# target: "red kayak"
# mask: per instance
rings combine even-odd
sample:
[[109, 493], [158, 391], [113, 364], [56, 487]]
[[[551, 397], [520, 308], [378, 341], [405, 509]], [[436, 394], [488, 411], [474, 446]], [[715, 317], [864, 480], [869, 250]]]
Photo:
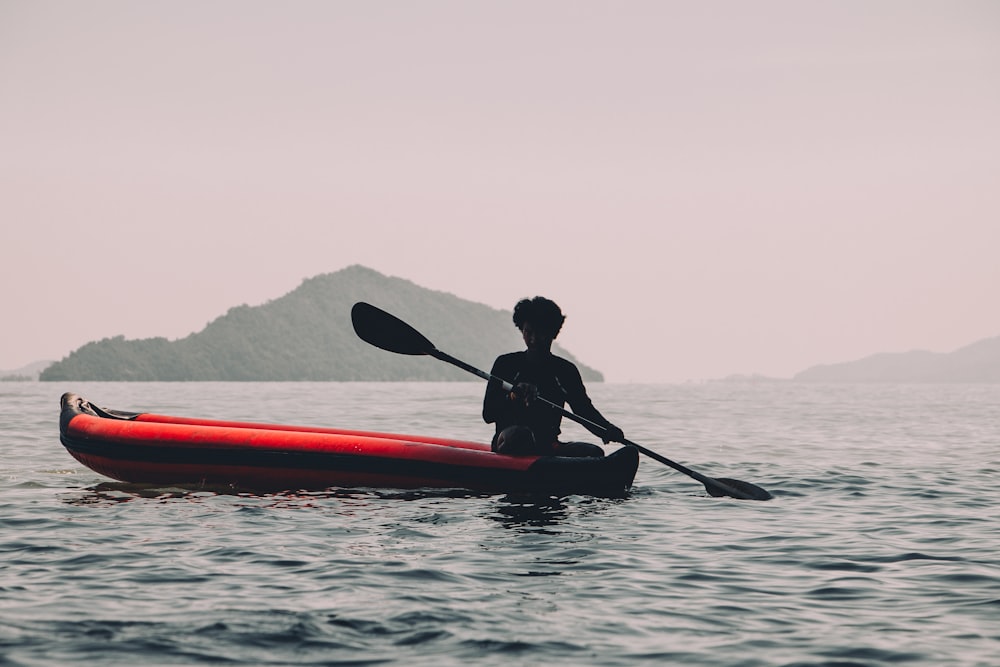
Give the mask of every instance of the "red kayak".
[[638, 466], [638, 451], [627, 446], [605, 457], [507, 456], [491, 452], [488, 444], [433, 437], [339, 429], [197, 419], [101, 408], [74, 394], [68, 392], [61, 397], [60, 440], [72, 456], [93, 471], [124, 482], [268, 491], [340, 488], [452, 488], [489, 492], [526, 492], [559, 495], [577, 494], [620, 497], [629, 491]]

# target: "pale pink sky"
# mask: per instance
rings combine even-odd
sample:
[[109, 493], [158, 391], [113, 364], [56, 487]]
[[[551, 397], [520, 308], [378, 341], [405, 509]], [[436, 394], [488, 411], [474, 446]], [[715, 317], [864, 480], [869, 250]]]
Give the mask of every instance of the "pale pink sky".
[[559, 302], [569, 317], [560, 342], [613, 381], [679, 381], [757, 372], [784, 378], [812, 365], [913, 348], [947, 351], [1000, 332], [1000, 3], [987, 1], [669, 2], [251, 2], [60, 2], [0, 0], [0, 370], [63, 356], [88, 341], [113, 335], [183, 337], [240, 303], [257, 304], [285, 294], [308, 277], [357, 263], [496, 307], [510, 308], [522, 296], [544, 294]]

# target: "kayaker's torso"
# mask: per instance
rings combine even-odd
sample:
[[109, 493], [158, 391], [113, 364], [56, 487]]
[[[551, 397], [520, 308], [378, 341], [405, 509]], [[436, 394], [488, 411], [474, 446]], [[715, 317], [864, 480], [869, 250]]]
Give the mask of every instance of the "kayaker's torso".
[[[491, 374], [514, 384], [523, 382], [536, 385], [539, 396], [561, 407], [568, 403], [575, 414], [602, 425], [608, 423], [594, 407], [586, 391], [579, 371], [572, 362], [549, 353], [536, 353], [529, 350], [502, 355], [496, 359]], [[560, 432], [561, 413], [540, 401], [528, 406], [519, 400], [511, 400], [500, 383], [491, 381], [484, 396], [483, 417], [486, 422], [495, 424], [497, 433], [511, 425], [523, 425], [531, 429], [539, 446], [546, 446], [556, 441]]]

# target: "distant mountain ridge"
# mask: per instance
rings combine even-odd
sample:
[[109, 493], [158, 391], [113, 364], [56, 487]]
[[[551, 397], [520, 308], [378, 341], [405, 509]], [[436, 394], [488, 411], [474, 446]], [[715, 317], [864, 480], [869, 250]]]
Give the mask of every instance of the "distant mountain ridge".
[[[443, 351], [487, 371], [497, 355], [525, 347], [512, 321], [510, 312], [465, 300], [451, 294], [427, 289], [400, 278], [390, 277], [358, 264], [336, 272], [309, 278], [288, 294], [258, 306], [240, 305], [208, 324], [203, 330], [173, 342], [163, 338], [128, 340], [121, 336], [88, 343], [41, 371], [41, 381], [409, 381], [473, 380], [474, 376], [430, 357], [398, 355], [375, 348], [357, 338], [350, 320], [350, 309], [356, 301], [368, 301], [413, 325]], [[557, 345], [552, 351], [577, 363], [585, 381], [603, 381], [603, 374], [581, 363]]]
[[804, 382], [848, 382], [943, 383], [991, 383], [1000, 382], [1000, 336], [977, 341], [950, 353], [937, 353], [926, 351], [913, 351], [905, 353], [885, 353], [872, 355], [859, 360], [834, 364], [813, 366], [795, 375], [792, 380]]
[[44, 361], [37, 361], [17, 369], [7, 370], [0, 370], [0, 381], [37, 381], [41, 372], [53, 362], [49, 359]]

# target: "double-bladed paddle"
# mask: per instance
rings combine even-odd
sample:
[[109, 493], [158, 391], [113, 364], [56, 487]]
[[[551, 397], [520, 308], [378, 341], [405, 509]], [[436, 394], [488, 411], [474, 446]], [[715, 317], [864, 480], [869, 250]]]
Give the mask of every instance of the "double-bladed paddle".
[[[507, 392], [514, 388], [511, 383], [474, 367], [437, 349], [432, 342], [411, 326], [393, 315], [365, 302], [358, 302], [352, 307], [351, 316], [355, 331], [361, 339], [378, 348], [399, 354], [416, 355], [427, 355], [448, 363], [487, 380], [499, 381]], [[739, 499], [766, 500], [773, 498], [768, 491], [754, 484], [730, 478], [710, 478], [626, 439], [622, 439], [620, 443], [636, 448], [640, 453], [675, 469], [702, 483], [710, 495], [718, 497], [727, 496]], [[602, 430], [602, 426], [581, 417], [542, 397], [537, 400], [560, 412], [564, 416], [585, 426]]]

